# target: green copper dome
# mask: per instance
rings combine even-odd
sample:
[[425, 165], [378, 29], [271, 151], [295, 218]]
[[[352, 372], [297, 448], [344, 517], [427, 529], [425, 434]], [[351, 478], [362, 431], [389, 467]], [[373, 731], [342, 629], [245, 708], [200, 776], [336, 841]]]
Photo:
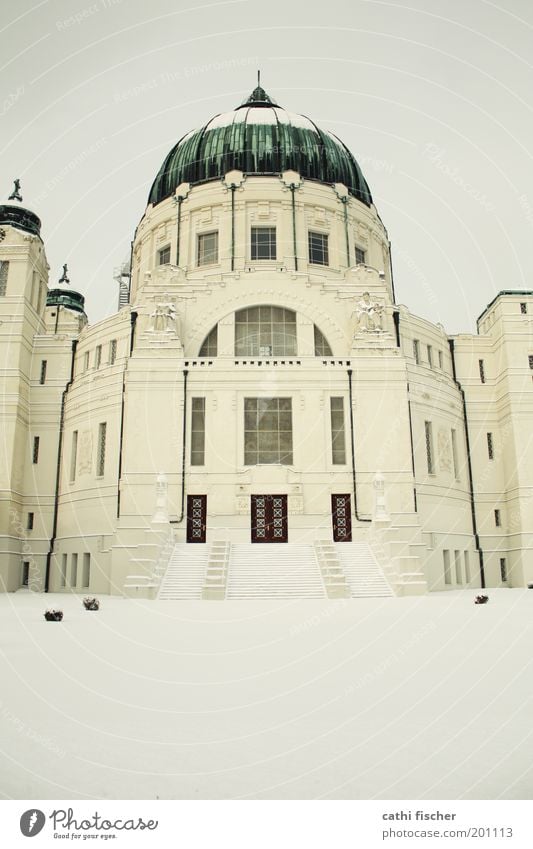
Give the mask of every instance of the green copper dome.
[[154, 205], [173, 195], [177, 186], [184, 182], [194, 184], [222, 178], [228, 172], [235, 169], [250, 175], [277, 175], [287, 170], [294, 170], [304, 178], [328, 184], [341, 183], [347, 187], [351, 195], [369, 206], [372, 202], [371, 193], [359, 166], [346, 146], [335, 135], [320, 129], [307, 117], [289, 112], [279, 107], [259, 85], [241, 106], [233, 111], [214, 116], [205, 126], [182, 137], [168, 154], [151, 188], [148, 202]]

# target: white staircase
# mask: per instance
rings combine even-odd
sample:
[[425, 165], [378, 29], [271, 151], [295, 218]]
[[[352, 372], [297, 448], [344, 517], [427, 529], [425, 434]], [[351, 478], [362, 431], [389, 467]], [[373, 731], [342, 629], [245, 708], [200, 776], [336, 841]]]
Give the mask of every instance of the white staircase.
[[395, 596], [393, 591], [377, 561], [368, 543], [361, 541], [348, 543], [335, 543], [334, 546], [337, 557], [348, 585], [351, 597], [380, 597]]
[[326, 598], [326, 591], [313, 545], [289, 544], [232, 544], [230, 554], [227, 578], [226, 599], [309, 598]]
[[201, 599], [207, 568], [209, 552], [209, 545], [200, 543], [189, 544], [185, 543], [179, 543], [174, 545], [167, 569], [161, 583], [158, 598], [164, 600]]

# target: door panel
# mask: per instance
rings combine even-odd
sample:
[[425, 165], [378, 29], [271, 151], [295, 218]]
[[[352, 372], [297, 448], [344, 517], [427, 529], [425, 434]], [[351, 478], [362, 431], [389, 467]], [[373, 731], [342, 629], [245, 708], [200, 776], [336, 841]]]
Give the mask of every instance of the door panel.
[[287, 495], [251, 495], [251, 540], [255, 543], [282, 543], [288, 541]]
[[336, 542], [352, 542], [351, 510], [351, 501], [350, 494], [332, 494], [331, 498], [333, 531], [333, 540]]
[[206, 543], [207, 499], [207, 495], [187, 495], [187, 543]]

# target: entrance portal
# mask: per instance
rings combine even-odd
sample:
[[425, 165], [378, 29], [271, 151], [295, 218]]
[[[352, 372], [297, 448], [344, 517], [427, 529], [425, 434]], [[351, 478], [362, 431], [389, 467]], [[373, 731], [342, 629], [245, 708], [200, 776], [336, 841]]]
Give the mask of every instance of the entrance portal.
[[351, 501], [350, 494], [332, 494], [331, 499], [332, 508], [333, 540], [336, 542], [352, 542], [351, 512]]
[[206, 538], [207, 500], [207, 495], [187, 495], [187, 543], [206, 543]]
[[251, 542], [256, 543], [284, 543], [288, 542], [287, 495], [251, 495]]

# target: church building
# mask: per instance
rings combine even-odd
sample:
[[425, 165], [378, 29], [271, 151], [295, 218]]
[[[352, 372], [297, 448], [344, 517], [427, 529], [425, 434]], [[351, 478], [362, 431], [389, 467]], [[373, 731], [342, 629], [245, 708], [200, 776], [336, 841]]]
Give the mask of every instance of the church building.
[[281, 108], [259, 85], [241, 105], [180, 138], [161, 165], [133, 239], [131, 257], [117, 312], [91, 326], [82, 296], [69, 285], [67, 267], [59, 283], [50, 285], [39, 216], [24, 206], [18, 181], [9, 201], [0, 206], [0, 586], [3, 591], [71, 592], [168, 599], [221, 599], [411, 595], [471, 587], [524, 587], [533, 581], [533, 291], [501, 291], [479, 315], [476, 334], [449, 335], [442, 326], [415, 315], [396, 299], [387, 232], [358, 163], [342, 141], [307, 118]]

